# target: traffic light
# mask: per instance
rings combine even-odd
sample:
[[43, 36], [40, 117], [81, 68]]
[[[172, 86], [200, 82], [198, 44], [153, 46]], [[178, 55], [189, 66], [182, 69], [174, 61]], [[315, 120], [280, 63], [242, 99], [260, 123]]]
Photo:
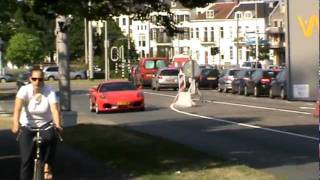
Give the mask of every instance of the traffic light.
[[211, 47], [210, 51], [211, 49], [211, 55], [215, 55], [219, 53], [219, 47]]

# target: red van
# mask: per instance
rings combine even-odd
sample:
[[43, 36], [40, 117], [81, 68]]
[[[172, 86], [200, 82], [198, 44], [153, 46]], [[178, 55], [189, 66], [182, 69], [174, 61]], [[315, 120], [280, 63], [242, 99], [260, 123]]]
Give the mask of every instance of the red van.
[[134, 79], [134, 84], [137, 86], [144, 85], [142, 86], [151, 85], [152, 78], [153, 76], [158, 70], [159, 69], [166, 67], [168, 67], [169, 62], [168, 58], [164, 57], [149, 57], [147, 58], [141, 58], [138, 64], [138, 67], [137, 67]]
[[188, 55], [178, 54], [180, 55], [177, 55], [173, 56], [172, 61], [172, 63], [173, 67], [180, 68], [182, 68], [185, 63], [190, 60], [191, 60], [191, 57]]

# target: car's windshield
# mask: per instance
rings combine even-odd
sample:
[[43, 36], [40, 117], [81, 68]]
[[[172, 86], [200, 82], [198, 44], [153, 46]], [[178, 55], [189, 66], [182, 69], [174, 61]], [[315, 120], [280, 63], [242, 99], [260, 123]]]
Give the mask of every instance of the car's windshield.
[[145, 62], [145, 68], [148, 69], [159, 69], [165, 67], [166, 67], [165, 61], [163, 60], [148, 60], [146, 61]]
[[103, 84], [100, 89], [99, 92], [118, 91], [133, 90], [135, 90], [136, 89], [134, 85], [132, 83], [128, 82], [118, 82], [116, 83], [111, 83]]

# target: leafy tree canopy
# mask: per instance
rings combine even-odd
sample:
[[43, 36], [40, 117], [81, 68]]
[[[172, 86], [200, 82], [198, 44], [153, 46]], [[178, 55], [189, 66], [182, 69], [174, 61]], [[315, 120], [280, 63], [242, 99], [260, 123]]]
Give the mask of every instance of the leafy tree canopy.
[[[94, 20], [109, 19], [114, 16], [121, 15], [131, 15], [133, 19], [148, 19], [149, 14], [152, 12], [167, 12], [168, 14], [162, 18], [158, 25], [164, 25], [167, 29], [168, 33], [172, 33], [178, 31], [173, 22], [170, 11], [170, 1], [166, 0], [76, 0], [25, 0], [33, 10], [35, 12], [43, 15], [50, 16], [58, 14], [63, 15], [71, 15], [79, 17], [85, 17], [90, 20]], [[208, 5], [206, 4], [214, 2], [217, 0], [178, 0], [182, 5], [188, 8], [198, 7]]]
[[44, 56], [44, 54], [41, 43], [40, 38], [32, 34], [24, 33], [18, 33], [15, 35], [10, 39], [6, 54], [5, 53], [5, 58], [6, 60], [10, 60], [19, 67], [30, 63], [35, 64], [41, 62]]

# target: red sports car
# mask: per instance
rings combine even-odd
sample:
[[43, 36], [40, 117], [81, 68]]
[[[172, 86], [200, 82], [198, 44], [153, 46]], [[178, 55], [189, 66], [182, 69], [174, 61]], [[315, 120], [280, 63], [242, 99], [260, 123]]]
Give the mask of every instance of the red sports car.
[[89, 89], [89, 107], [91, 111], [96, 113], [113, 111], [124, 110], [145, 110], [144, 103], [144, 95], [142, 90], [135, 87], [132, 83], [128, 81], [113, 80], [111, 81], [106, 81], [101, 83], [96, 87]]

